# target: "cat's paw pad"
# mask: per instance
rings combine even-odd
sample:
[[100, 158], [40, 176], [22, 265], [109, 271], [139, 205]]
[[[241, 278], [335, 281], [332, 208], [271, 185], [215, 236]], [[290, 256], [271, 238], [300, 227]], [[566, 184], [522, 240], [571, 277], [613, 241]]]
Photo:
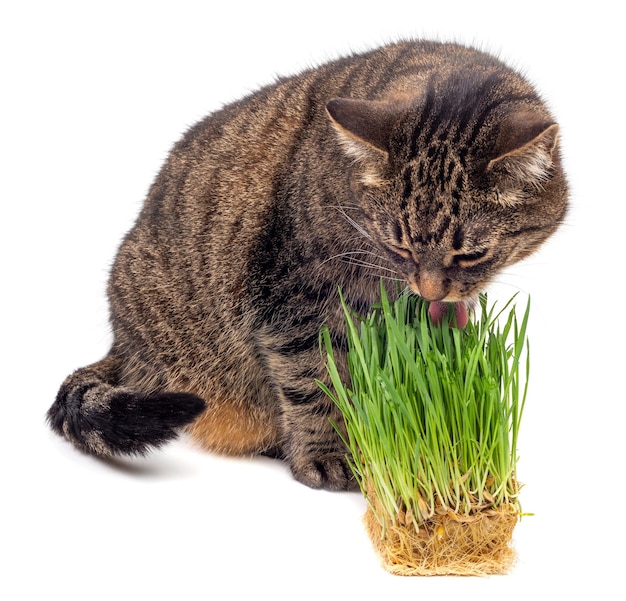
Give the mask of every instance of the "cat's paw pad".
[[345, 452], [341, 453], [331, 453], [316, 457], [310, 457], [304, 460], [296, 461], [292, 463], [291, 468], [295, 479], [311, 488], [335, 491], [358, 490], [358, 485], [345, 456]]

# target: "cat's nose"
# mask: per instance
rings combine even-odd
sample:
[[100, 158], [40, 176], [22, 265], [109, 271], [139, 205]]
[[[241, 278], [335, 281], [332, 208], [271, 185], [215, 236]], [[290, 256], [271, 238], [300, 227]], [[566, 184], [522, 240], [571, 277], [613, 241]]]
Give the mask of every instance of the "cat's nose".
[[442, 276], [436, 273], [422, 272], [417, 276], [417, 280], [416, 282], [419, 294], [425, 300], [430, 302], [443, 300], [448, 294], [449, 290]]

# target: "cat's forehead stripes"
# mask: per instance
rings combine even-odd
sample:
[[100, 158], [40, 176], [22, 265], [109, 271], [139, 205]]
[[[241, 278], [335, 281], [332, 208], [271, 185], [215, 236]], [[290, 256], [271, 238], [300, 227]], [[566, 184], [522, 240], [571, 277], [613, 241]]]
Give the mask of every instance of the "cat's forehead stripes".
[[493, 120], [497, 120], [510, 105], [538, 102], [536, 96], [529, 92], [513, 93], [504, 85], [506, 81], [498, 70], [471, 71], [461, 68], [442, 78], [429, 78], [425, 91], [405, 117], [404, 121], [399, 128], [398, 144], [395, 150], [403, 155], [407, 161], [412, 161], [426, 152], [435, 152], [436, 147], [449, 145], [455, 148], [462, 167], [466, 167], [466, 159], [473, 151], [480, 138], [483, 128]]
[[430, 246], [441, 243], [448, 235], [450, 229], [455, 223], [461, 211], [460, 206], [463, 192], [466, 187], [466, 177], [461, 168], [458, 161], [445, 145], [440, 150], [429, 153], [425, 157], [406, 166], [402, 177], [403, 185], [400, 210], [412, 243]]

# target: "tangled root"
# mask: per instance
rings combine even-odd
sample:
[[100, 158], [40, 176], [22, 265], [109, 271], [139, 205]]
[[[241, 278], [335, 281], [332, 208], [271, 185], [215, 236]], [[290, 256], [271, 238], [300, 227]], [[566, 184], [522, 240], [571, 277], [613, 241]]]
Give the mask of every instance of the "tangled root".
[[417, 529], [413, 523], [405, 525], [386, 525], [384, 529], [370, 506], [365, 513], [364, 524], [385, 569], [394, 574], [407, 576], [420, 575], [456, 575], [475, 576], [507, 573], [515, 559], [515, 553], [511, 546], [512, 533], [519, 517], [519, 507], [512, 505], [505, 505], [498, 508], [475, 512], [468, 516], [455, 514], [449, 511], [442, 515], [435, 514]]

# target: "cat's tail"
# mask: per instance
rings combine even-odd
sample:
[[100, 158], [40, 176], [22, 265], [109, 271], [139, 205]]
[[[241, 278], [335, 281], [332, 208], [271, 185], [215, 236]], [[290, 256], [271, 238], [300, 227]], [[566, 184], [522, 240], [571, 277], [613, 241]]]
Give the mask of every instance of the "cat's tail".
[[161, 392], [157, 393], [141, 393], [129, 388], [116, 385], [121, 362], [117, 356], [109, 355], [100, 361], [78, 370], [69, 376], [62, 385], [54, 403], [47, 413], [47, 420], [52, 429], [85, 452], [104, 457], [144, 454], [176, 437], [180, 428], [192, 422], [205, 409], [205, 402], [194, 394]]

